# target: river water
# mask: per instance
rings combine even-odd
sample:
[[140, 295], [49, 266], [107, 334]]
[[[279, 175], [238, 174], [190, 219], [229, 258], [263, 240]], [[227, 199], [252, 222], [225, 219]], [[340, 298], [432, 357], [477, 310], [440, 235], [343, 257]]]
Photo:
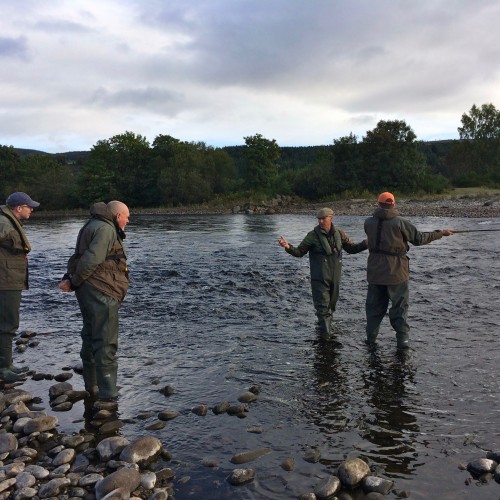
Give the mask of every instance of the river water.
[[[349, 455], [364, 458], [378, 475], [395, 480], [395, 489], [409, 492], [414, 499], [500, 498], [500, 483], [471, 481], [459, 465], [486, 456], [487, 450], [500, 450], [499, 360], [500, 232], [458, 234], [411, 250], [410, 320], [412, 349], [404, 357], [396, 351], [394, 334], [387, 318], [383, 322], [377, 348], [371, 353], [364, 344], [365, 253], [344, 256], [341, 296], [335, 315], [334, 342], [318, 342], [310, 290], [308, 257], [299, 260], [287, 254], [276, 243], [281, 234], [296, 245], [315, 224], [315, 218], [301, 215], [245, 216], [132, 216], [126, 239], [131, 275], [130, 291], [121, 309], [119, 358], [120, 418], [128, 420], [120, 434], [131, 439], [150, 433], [158, 437], [174, 457], [167, 465], [175, 470], [175, 498], [234, 499], [288, 499], [312, 490]], [[39, 344], [14, 357], [17, 362], [29, 363], [35, 370], [56, 374], [79, 361], [81, 319], [74, 295], [59, 292], [57, 285], [85, 218], [37, 219], [25, 223], [33, 250], [30, 256], [30, 290], [23, 294], [21, 329], [36, 331]], [[225, 400], [236, 404], [238, 396], [255, 383], [262, 387], [257, 401], [250, 403], [246, 418], [211, 413], [201, 418], [190, 411], [197, 404], [212, 406]], [[500, 220], [428, 218], [410, 218], [423, 232], [437, 228], [474, 229], [499, 228]], [[134, 418], [147, 410], [159, 411], [169, 409], [182, 413], [159, 431], [144, 430], [157, 416], [144, 420]], [[83, 404], [78, 402], [70, 412], [58, 414], [60, 430], [68, 433], [82, 430]], [[356, 241], [363, 239], [363, 217], [339, 216], [334, 221]], [[255, 467], [256, 479], [250, 484], [234, 488], [225, 479], [237, 467]], [[251, 463], [236, 467], [229, 460], [237, 452], [266, 447], [273, 452]], [[54, 382], [29, 380], [23, 385], [48, 403], [48, 387]], [[316, 464], [304, 460], [304, 454], [312, 449], [320, 450], [321, 458]], [[287, 458], [295, 458], [295, 469], [287, 473], [279, 465]], [[176, 391], [168, 399], [157, 390], [168, 384]], [[76, 374], [70, 381], [76, 389], [83, 389], [82, 377]], [[218, 460], [219, 466], [211, 469], [200, 462], [208, 458]]]

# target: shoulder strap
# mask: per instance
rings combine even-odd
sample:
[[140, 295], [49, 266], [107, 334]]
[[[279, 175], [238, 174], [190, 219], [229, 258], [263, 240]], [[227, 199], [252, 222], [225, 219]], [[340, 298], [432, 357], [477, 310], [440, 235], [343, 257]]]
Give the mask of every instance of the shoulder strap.
[[385, 219], [379, 218], [378, 221], [377, 232], [376, 243], [375, 248], [369, 250], [370, 253], [378, 253], [382, 254], [387, 255], [402, 257], [406, 255], [406, 252], [392, 252], [380, 249], [381, 235], [383, 222], [388, 219]]

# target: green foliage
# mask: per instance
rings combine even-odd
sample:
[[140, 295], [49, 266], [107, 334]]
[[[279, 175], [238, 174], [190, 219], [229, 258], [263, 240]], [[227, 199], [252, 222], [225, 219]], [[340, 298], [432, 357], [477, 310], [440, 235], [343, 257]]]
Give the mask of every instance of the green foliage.
[[0, 203], [3, 204], [5, 200], [11, 193], [19, 190], [22, 183], [22, 176], [20, 176], [21, 164], [21, 157], [12, 146], [0, 146]]
[[461, 187], [496, 184], [500, 175], [500, 113], [493, 104], [484, 104], [479, 108], [474, 104], [468, 114], [462, 114], [462, 127], [458, 128], [461, 140], [455, 146], [446, 159], [448, 172], [454, 184]]
[[244, 138], [246, 146], [245, 153], [245, 178], [249, 187], [256, 189], [269, 187], [276, 179], [279, 167], [280, 149], [278, 145], [274, 139], [270, 140], [266, 139], [260, 133], [253, 136], [249, 136]]
[[24, 184], [30, 188], [26, 188], [34, 199], [40, 200], [44, 209], [56, 209], [62, 207], [72, 207], [76, 206], [75, 199], [76, 179], [72, 171], [67, 165], [59, 163], [56, 158], [47, 156], [34, 155], [23, 158]]
[[411, 128], [404, 121], [398, 120], [391, 121], [380, 121], [375, 129], [368, 131], [362, 142], [362, 150], [364, 167], [361, 180], [364, 185], [375, 191], [387, 189], [403, 192], [412, 192], [418, 190], [426, 174], [425, 159], [416, 141], [416, 136]]

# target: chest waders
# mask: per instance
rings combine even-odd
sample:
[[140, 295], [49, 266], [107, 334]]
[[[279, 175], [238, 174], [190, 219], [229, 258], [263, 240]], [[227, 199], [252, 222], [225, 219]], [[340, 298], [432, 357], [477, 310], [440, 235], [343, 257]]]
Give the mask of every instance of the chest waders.
[[[13, 365], [12, 358], [12, 344], [14, 336], [19, 326], [19, 315], [21, 300], [21, 289], [13, 289], [11, 290], [0, 290], [0, 378], [7, 383], [12, 383], [25, 380], [25, 373], [30, 369], [27, 367], [17, 367]], [[8, 219], [19, 235], [21, 248], [6, 244], [0, 244], [0, 248], [12, 255], [12, 261], [15, 262], [19, 261], [19, 266], [15, 266], [11, 264], [11, 268], [18, 267], [20, 271], [25, 269], [24, 278], [24, 287], [28, 287], [27, 267], [26, 256], [31, 249], [30, 245], [19, 221], [9, 213], [11, 212], [3, 205], [0, 209], [0, 215]]]
[[331, 319], [332, 313], [335, 309], [339, 296], [342, 261], [342, 243], [339, 231], [334, 228], [333, 235], [328, 238], [317, 226], [314, 230], [321, 246], [315, 251], [310, 251], [309, 254], [311, 274], [311, 285], [313, 302], [318, 320], [320, 337], [324, 338], [328, 338], [331, 328]]

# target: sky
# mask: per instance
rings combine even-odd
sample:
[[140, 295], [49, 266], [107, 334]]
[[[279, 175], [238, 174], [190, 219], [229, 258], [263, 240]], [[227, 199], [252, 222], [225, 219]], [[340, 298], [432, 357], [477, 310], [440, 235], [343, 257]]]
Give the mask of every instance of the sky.
[[90, 150], [97, 142], [130, 131], [152, 142], [159, 135], [169, 135], [186, 142], [203, 142], [212, 147], [244, 145], [244, 137], [260, 134], [282, 146], [326, 145], [353, 132], [360, 140], [382, 120], [404, 120], [421, 140], [457, 139], [462, 115], [469, 112], [472, 106], [491, 103], [500, 110], [500, 2], [494, 0], [41, 0], [0, 0], [0, 144], [55, 153]]

